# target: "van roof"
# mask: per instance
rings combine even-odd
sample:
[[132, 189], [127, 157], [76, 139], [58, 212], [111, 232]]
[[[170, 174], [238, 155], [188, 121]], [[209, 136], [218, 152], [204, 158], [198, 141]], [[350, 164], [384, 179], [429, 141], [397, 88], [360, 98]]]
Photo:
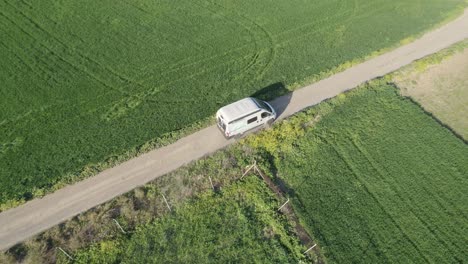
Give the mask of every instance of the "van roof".
[[262, 108], [257, 104], [257, 103], [254, 98], [248, 97], [235, 102], [223, 107], [218, 110], [217, 115], [221, 115], [225, 121], [229, 123], [230, 122], [252, 113], [256, 112]]

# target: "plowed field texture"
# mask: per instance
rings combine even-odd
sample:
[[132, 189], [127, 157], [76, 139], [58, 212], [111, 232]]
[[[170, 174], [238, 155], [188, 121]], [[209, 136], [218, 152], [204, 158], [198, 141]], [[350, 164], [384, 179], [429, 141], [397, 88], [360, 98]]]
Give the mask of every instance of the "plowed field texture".
[[[292, 202], [300, 218], [319, 242], [324, 253], [330, 262], [341, 263], [460, 263], [468, 261], [467, 243], [468, 211], [468, 145], [411, 101], [398, 95], [395, 87], [382, 85], [376, 88], [357, 90], [339, 101], [335, 100], [333, 106], [328, 105], [328, 114], [323, 114], [317, 125], [294, 143], [293, 151], [276, 162], [280, 176], [293, 192]], [[321, 105], [323, 111], [326, 105]]]
[[222, 0], [218, 1], [184, 0], [179, 1], [147, 0], [102, 1], [0, 0], [0, 204], [10, 200], [30, 198], [42, 188], [46, 188], [70, 175], [79, 174], [87, 165], [101, 162], [113, 157], [118, 157], [148, 142], [207, 119], [222, 105], [252, 94], [273, 83], [282, 82], [288, 87], [307, 80], [347, 62], [366, 57], [376, 51], [398, 45], [401, 41], [431, 28], [461, 11], [464, 0], [314, 0], [267, 0], [245, 1]]

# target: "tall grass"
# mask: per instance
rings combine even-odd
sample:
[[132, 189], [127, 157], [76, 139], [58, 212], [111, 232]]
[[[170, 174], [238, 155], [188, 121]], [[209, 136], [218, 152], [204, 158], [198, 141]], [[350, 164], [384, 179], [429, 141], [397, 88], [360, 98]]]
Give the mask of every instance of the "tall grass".
[[174, 213], [158, 219], [154, 222], [138, 228], [136, 232], [127, 238], [99, 243], [77, 254], [75, 263], [105, 262], [110, 263], [245, 263], [296, 263], [304, 259], [297, 239], [288, 235], [287, 224], [276, 212], [278, 202], [266, 186], [257, 177], [248, 177], [242, 182], [235, 183], [216, 194], [209, 192], [202, 195], [197, 199], [181, 206]]

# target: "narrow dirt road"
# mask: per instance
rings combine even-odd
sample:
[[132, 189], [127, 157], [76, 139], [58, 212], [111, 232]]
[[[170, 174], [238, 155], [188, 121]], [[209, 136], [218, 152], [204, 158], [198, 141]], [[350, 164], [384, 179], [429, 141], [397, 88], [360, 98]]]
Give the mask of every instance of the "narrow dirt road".
[[[234, 140], [225, 140], [216, 127], [212, 126], [201, 130], [170, 145], [150, 152], [101, 173], [96, 176], [66, 187], [40, 199], [36, 199], [16, 208], [0, 213], [0, 251], [7, 248], [93, 207], [131, 190], [192, 161], [232, 144]], [[410, 63], [415, 60], [436, 52], [468, 37], [468, 8], [461, 17], [442, 27], [425, 35], [421, 39], [390, 52], [362, 63], [340, 73], [296, 91], [290, 95], [275, 99], [272, 103], [276, 108], [284, 109], [278, 119], [282, 119], [305, 108], [337, 95], [373, 78], [382, 76]]]

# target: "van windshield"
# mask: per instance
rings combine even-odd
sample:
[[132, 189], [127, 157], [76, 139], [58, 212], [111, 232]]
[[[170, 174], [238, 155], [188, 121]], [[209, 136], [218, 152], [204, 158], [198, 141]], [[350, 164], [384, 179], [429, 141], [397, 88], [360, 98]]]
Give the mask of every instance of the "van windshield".
[[272, 110], [265, 102], [261, 100], [255, 99], [255, 100], [259, 106], [265, 110], [270, 111], [268, 112], [272, 112]]

